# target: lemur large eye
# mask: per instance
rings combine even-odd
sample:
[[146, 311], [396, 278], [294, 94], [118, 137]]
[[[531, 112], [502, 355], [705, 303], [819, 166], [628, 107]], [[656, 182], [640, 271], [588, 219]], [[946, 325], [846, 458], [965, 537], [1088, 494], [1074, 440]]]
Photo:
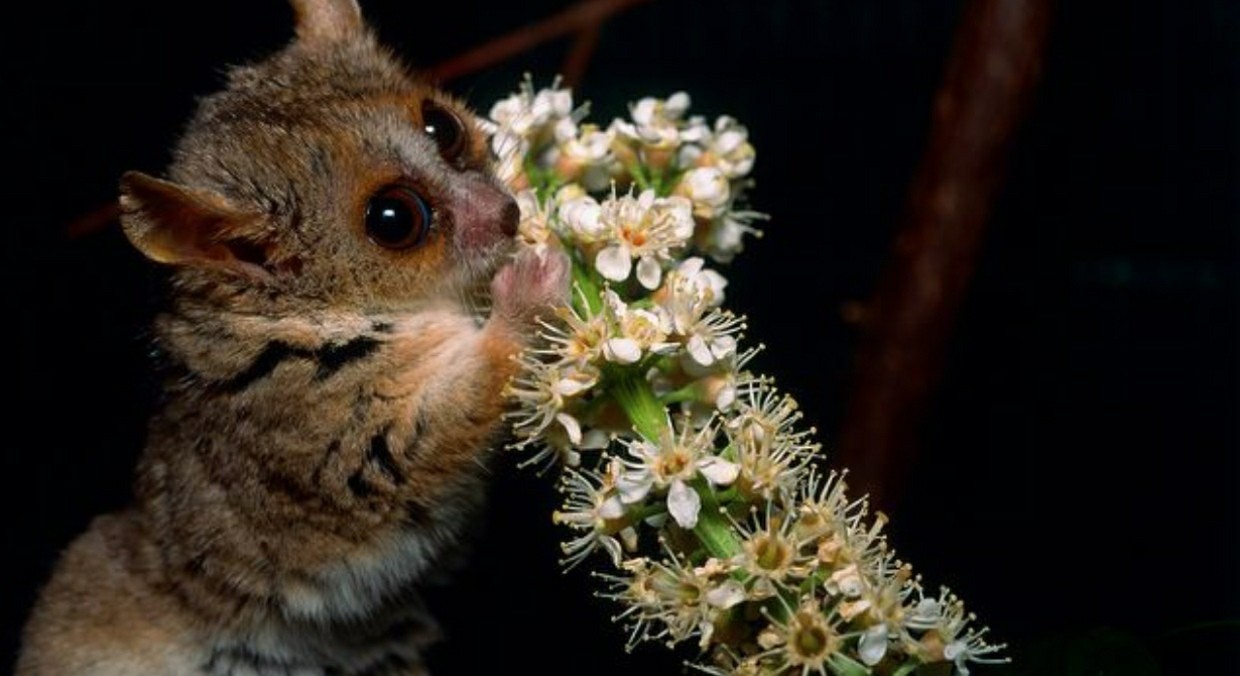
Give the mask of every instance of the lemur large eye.
[[422, 117], [425, 131], [436, 143], [442, 157], [448, 161], [453, 161], [458, 158], [465, 147], [466, 141], [466, 135], [463, 123], [456, 114], [427, 99], [422, 106]]
[[421, 244], [429, 230], [432, 219], [432, 213], [425, 200], [409, 187], [398, 185], [383, 188], [371, 198], [367, 204], [365, 216], [365, 226], [367, 234], [372, 241], [381, 246], [391, 249], [405, 249]]

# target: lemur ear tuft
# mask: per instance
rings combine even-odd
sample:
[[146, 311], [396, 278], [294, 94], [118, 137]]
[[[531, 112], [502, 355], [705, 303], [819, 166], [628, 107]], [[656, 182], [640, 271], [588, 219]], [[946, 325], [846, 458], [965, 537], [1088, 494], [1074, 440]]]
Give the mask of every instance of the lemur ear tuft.
[[266, 279], [271, 277], [269, 270], [271, 248], [261, 237], [262, 228], [256, 228], [260, 217], [242, 212], [231, 205], [224, 197], [211, 192], [193, 189], [136, 172], [128, 172], [121, 178], [121, 223], [127, 238], [147, 257], [157, 262], [178, 266], [210, 267], [253, 278]]
[[328, 43], [346, 40], [363, 32], [364, 24], [360, 8], [356, 0], [290, 0], [295, 14], [295, 30], [299, 40], [304, 43]]

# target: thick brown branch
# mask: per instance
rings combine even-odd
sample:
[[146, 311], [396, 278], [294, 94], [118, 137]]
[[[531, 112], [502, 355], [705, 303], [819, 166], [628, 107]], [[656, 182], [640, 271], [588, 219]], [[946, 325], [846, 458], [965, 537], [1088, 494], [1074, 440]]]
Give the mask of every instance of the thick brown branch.
[[989, 215], [1002, 181], [1010, 143], [1026, 111], [1039, 76], [1051, 9], [1051, 0], [974, 0], [968, 3], [956, 34], [944, 80], [936, 96], [928, 145], [912, 183], [905, 213], [890, 260], [867, 311], [865, 327], [857, 355], [851, 399], [839, 438], [837, 462], [851, 469], [853, 482], [880, 506], [891, 509], [912, 464], [928, 400], [938, 380], [955, 319], [973, 273]]

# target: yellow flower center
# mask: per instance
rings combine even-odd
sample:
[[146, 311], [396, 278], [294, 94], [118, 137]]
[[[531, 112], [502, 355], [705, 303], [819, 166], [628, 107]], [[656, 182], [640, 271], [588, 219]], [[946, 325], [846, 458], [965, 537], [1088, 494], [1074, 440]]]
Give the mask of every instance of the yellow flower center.
[[839, 642], [838, 636], [827, 624], [822, 614], [816, 609], [807, 609], [803, 608], [796, 613], [789, 625], [788, 650], [791, 663], [795, 665], [818, 665], [823, 663], [829, 655], [837, 651]]
[[693, 461], [692, 455], [678, 446], [670, 451], [664, 453], [655, 461], [654, 473], [665, 483], [685, 473]]
[[753, 551], [756, 564], [761, 568], [768, 571], [776, 571], [782, 569], [787, 563], [791, 556], [791, 548], [778, 537], [767, 534], [761, 534], [756, 537], [753, 544]]

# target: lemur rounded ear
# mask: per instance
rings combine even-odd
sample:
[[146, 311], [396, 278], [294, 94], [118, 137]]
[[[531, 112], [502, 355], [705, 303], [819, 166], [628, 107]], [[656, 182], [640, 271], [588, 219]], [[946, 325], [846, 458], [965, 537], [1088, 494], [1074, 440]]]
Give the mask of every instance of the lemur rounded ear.
[[261, 228], [256, 228], [258, 217], [238, 210], [221, 195], [191, 188], [136, 172], [126, 172], [120, 180], [121, 225], [128, 239], [147, 257], [157, 262], [174, 265], [218, 268], [250, 277], [269, 278], [270, 249], [261, 240]]
[[360, 33], [363, 29], [364, 25], [360, 8], [356, 0], [290, 0], [295, 14], [295, 29], [299, 40], [310, 43], [333, 42], [347, 39]]

